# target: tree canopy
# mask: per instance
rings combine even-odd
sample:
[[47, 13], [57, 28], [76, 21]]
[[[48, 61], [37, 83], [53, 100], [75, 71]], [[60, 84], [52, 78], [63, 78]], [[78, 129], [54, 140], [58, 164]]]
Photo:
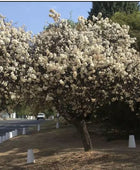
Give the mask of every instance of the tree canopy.
[[135, 43], [135, 38], [131, 38], [128, 33], [129, 31], [129, 26], [123, 25], [122, 27], [117, 23], [112, 22], [107, 18], [103, 18], [100, 12], [97, 17], [93, 16], [93, 20], [91, 21], [81, 17], [78, 18], [78, 22], [74, 28], [65, 20], [60, 18], [60, 14], [50, 9], [50, 17], [54, 19], [55, 23], [50, 27], [34, 37], [29, 33], [20, 28], [13, 27], [9, 22], [5, 23], [1, 18], [0, 31], [1, 40], [0, 53], [1, 53], [0, 64], [0, 80], [2, 83], [0, 90], [1, 107], [3, 105], [7, 106], [10, 98], [12, 102], [17, 103], [20, 101], [26, 100], [37, 101], [41, 106], [51, 103], [60, 114], [67, 120], [75, 125], [81, 135], [84, 147], [86, 151], [92, 149], [92, 144], [86, 127], [85, 118], [94, 111], [105, 104], [109, 104], [116, 101], [122, 101], [128, 103], [129, 107], [134, 111], [134, 103], [140, 101], [140, 91], [139, 87], [140, 77], [140, 58], [138, 52], [132, 48], [132, 44]]
[[125, 12], [126, 14], [130, 14], [134, 12], [134, 11], [138, 11], [139, 9], [139, 2], [135, 2], [123, 1], [107, 1], [109, 2], [105, 1], [95, 1], [93, 2], [92, 3], [92, 7], [90, 13], [89, 11], [89, 15], [88, 19], [92, 20], [92, 16], [94, 15], [97, 16], [100, 11], [105, 19], [105, 17], [106, 17], [110, 17], [109, 18], [117, 12]]
[[0, 109], [3, 109], [5, 106], [10, 109], [10, 105], [14, 104], [13, 103], [13, 100], [16, 101], [20, 98], [21, 99], [22, 98], [22, 94], [25, 94], [21, 91], [24, 89], [25, 91], [25, 88], [23, 88], [23, 82], [24, 84], [27, 69], [29, 60], [30, 52], [32, 41], [31, 34], [30, 32], [25, 32], [24, 28], [20, 27], [21, 28], [17, 28], [12, 25], [12, 22], [6, 22], [4, 17], [0, 16], [0, 80], [1, 84], [0, 89]]

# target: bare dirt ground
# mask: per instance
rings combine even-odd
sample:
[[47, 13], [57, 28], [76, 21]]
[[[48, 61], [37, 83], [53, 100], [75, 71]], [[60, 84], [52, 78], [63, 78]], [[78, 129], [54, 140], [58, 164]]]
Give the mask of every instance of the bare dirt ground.
[[[69, 126], [64, 128], [56, 129], [54, 124], [51, 124], [51, 126], [46, 125], [42, 127], [40, 132], [33, 130], [30, 135], [26, 135], [18, 136], [17, 137], [4, 142], [0, 146], [0, 169], [5, 170], [13, 169], [14, 170], [26, 169], [27, 170], [103, 170], [110, 170], [114, 169], [114, 170], [118, 169], [123, 170], [140, 170], [140, 141], [136, 139], [137, 149], [128, 149], [128, 140], [119, 140], [108, 142], [103, 137], [99, 136], [92, 136], [94, 150], [90, 152], [84, 152], [80, 138], [76, 131], [73, 127]], [[35, 159], [35, 164], [27, 164], [27, 150], [33, 148]]]

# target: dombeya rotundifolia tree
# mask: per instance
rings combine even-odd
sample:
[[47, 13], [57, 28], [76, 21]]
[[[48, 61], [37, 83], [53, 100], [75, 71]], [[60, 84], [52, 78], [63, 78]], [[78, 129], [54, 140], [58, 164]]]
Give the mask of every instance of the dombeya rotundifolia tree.
[[131, 48], [131, 44], [135, 43], [135, 39], [128, 36], [129, 27], [125, 25], [121, 27], [119, 24], [111, 22], [108, 18], [103, 19], [100, 12], [97, 17], [93, 16], [93, 21], [88, 21], [82, 17], [78, 18], [77, 26], [73, 28], [68, 24], [67, 20], [60, 19], [60, 15], [53, 10], [50, 10], [50, 16], [54, 19], [55, 23], [50, 26], [48, 30], [45, 30], [36, 36], [36, 40], [34, 54], [34, 63], [33, 67], [35, 71], [40, 73], [40, 87], [37, 95], [42, 94], [41, 98], [47, 101], [52, 101], [59, 113], [64, 116], [64, 118], [75, 125], [81, 135], [83, 144], [86, 151], [92, 149], [92, 144], [86, 125], [85, 120], [86, 116], [94, 112], [99, 106], [116, 101], [123, 101], [128, 103], [132, 110], [134, 102], [139, 100], [140, 59], [136, 50]]
[[0, 54], [0, 61], [2, 61], [0, 67], [0, 82], [1, 80], [0, 92], [1, 106], [10, 101], [16, 103], [23, 99], [26, 101], [28, 97], [43, 105], [51, 102], [59, 112], [62, 115], [77, 128], [81, 135], [83, 144], [86, 151], [92, 149], [92, 143], [86, 125], [85, 118], [99, 107], [103, 105], [116, 101], [123, 101], [128, 103], [132, 110], [134, 109], [133, 105], [135, 101], [140, 101], [139, 97], [140, 63], [139, 57], [135, 49], [131, 48], [131, 44], [136, 41], [128, 35], [128, 26], [121, 26], [118, 24], [111, 22], [108, 18], [103, 19], [99, 13], [98, 17], [93, 16], [93, 21], [88, 21], [82, 17], [79, 17], [76, 27], [71, 27], [66, 20], [60, 19], [60, 15], [53, 10], [51, 10], [51, 14], [50, 16], [54, 18], [55, 23], [35, 37], [35, 42], [31, 35], [20, 28], [16, 28], [1, 19], [0, 32], [1, 39]]
[[28, 90], [23, 87], [24, 85], [25, 79], [27, 82], [27, 71], [30, 65], [29, 63], [32, 61], [29, 54], [31, 49], [32, 41], [31, 33], [29, 32], [25, 32], [24, 28], [20, 27], [18, 28], [14, 26], [12, 22], [10, 22], [6, 21], [5, 17], [4, 17], [0, 15], [0, 110], [4, 109], [8, 109], [8, 111], [11, 111], [11, 106], [15, 103], [19, 102], [19, 99], [21, 99], [23, 94]]

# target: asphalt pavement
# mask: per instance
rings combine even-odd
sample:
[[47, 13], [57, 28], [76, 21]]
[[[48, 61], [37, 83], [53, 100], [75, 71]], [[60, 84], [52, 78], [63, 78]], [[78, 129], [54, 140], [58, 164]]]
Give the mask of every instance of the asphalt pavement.
[[29, 120], [23, 119], [25, 120], [20, 119], [22, 120], [0, 120], [0, 136], [4, 135], [7, 131], [8, 132], [12, 131], [16, 129], [18, 130], [18, 134], [21, 134], [22, 133], [22, 129], [25, 128], [26, 128], [26, 131], [29, 132], [29, 128], [31, 127], [35, 127], [36, 126], [37, 128], [37, 124], [43, 123], [43, 122], [47, 120]]

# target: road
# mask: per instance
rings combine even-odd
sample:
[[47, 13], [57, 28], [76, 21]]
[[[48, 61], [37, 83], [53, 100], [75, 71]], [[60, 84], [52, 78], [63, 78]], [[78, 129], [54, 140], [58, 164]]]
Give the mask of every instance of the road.
[[22, 133], [22, 129], [25, 128], [26, 128], [28, 131], [29, 127], [33, 127], [38, 126], [36, 125], [44, 122], [44, 120], [0, 120], [0, 136], [4, 135], [6, 132], [9, 132], [14, 130], [17, 129], [19, 134]]

